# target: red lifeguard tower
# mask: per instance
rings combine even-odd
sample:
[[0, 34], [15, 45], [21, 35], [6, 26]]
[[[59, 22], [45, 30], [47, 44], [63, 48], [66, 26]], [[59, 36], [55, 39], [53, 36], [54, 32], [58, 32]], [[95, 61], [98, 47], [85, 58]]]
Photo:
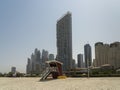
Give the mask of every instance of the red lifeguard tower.
[[58, 76], [62, 76], [62, 63], [58, 61], [54, 60], [49, 60], [51, 61], [46, 61], [46, 64], [48, 64], [48, 68], [47, 66], [46, 69], [42, 76], [40, 80], [44, 80], [48, 78], [47, 77], [51, 74], [53, 78], [53, 79], [57, 79]]

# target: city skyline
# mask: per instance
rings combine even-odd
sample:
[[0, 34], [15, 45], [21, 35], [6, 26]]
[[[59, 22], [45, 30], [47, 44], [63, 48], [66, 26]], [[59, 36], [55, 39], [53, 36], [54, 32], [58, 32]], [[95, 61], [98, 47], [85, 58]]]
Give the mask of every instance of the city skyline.
[[120, 1], [116, 0], [104, 0], [98, 1], [100, 0], [93, 1], [95, 0], [81, 0], [71, 1], [67, 0], [57, 1], [56, 0], [45, 2], [47, 1], [35, 0], [33, 1], [29, 0], [23, 1], [25, 0], [16, 1], [10, 0], [12, 1], [6, 0], [4, 1], [0, 1], [0, 13], [1, 11], [0, 18], [0, 62], [1, 60], [0, 67], [0, 72], [9, 72], [11, 67], [14, 66], [16, 67], [18, 71], [23, 72], [27, 71], [25, 70], [27, 61], [26, 60], [31, 53], [32, 52], [33, 52], [36, 47], [40, 50], [44, 48], [55, 55], [56, 55], [57, 51], [56, 44], [56, 23], [58, 18], [62, 15], [68, 11], [72, 12], [72, 29], [73, 39], [72, 37], [73, 43], [73, 59], [77, 60], [77, 57], [76, 59], [78, 53], [84, 53], [84, 45], [88, 43], [91, 45], [92, 49], [92, 60], [95, 56], [94, 55], [94, 44], [97, 42], [111, 43], [116, 41], [120, 41], [120, 35], [119, 37], [120, 29], [120, 25], [119, 27], [120, 19], [120, 10], [119, 12], [120, 6]]

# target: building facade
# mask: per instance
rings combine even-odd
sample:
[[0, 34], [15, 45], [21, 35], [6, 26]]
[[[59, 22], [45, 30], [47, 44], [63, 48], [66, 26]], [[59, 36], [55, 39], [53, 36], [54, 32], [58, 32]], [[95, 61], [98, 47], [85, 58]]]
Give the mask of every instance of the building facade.
[[57, 35], [56, 34], [57, 38], [57, 60], [63, 63], [63, 71], [67, 71], [71, 69], [72, 69], [72, 20], [71, 13], [70, 12], [66, 12], [68, 13], [66, 14], [58, 20], [56, 25]]
[[16, 67], [11, 67], [11, 71], [14, 75], [16, 72]]
[[91, 46], [88, 44], [87, 43], [84, 47], [84, 51], [85, 63], [85, 68], [87, 68], [92, 65], [92, 57]]
[[108, 59], [109, 49], [109, 45], [108, 44], [104, 44], [101, 42], [99, 42], [95, 44], [95, 57], [96, 67], [106, 64], [108, 64]]
[[54, 60], [54, 54], [49, 54], [49, 60]]
[[101, 42], [99, 42], [95, 44], [95, 63], [96, 61], [95, 66], [98, 67], [99, 67], [106, 64], [109, 64], [115, 68], [120, 68], [120, 42], [116, 42], [109, 44], [104, 44]]
[[77, 56], [78, 68], [83, 68], [84, 67], [83, 58], [83, 54], [78, 54]]
[[76, 63], [74, 58], [72, 61], [72, 69], [75, 69], [76, 67]]
[[44, 50], [43, 48], [42, 53], [42, 70], [45, 70], [46, 66], [46, 61], [48, 61], [49, 60], [48, 55], [49, 55], [47, 50]]
[[31, 62], [30, 58], [28, 58], [26, 71], [27, 74], [30, 74], [32, 69], [31, 64]]
[[26, 69], [26, 73], [29, 74], [40, 74], [42, 70], [42, 62], [40, 50], [39, 50], [36, 48], [34, 52], [33, 54], [32, 52], [31, 58], [28, 58]]

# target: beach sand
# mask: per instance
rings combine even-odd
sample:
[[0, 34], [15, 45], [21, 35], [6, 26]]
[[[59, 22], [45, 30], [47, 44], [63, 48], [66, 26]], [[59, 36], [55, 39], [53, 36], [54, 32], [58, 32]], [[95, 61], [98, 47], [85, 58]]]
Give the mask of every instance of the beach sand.
[[86, 78], [74, 78], [60, 79], [52, 80], [40, 81], [39, 82], [40, 78], [0, 78], [0, 90], [120, 90], [120, 77], [107, 77], [103, 78], [88, 78], [90, 79]]

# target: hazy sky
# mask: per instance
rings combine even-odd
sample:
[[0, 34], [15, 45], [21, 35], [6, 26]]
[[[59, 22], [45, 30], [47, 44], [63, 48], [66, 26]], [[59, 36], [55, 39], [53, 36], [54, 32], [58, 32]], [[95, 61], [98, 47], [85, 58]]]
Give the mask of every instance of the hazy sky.
[[58, 19], [68, 11], [72, 12], [72, 19], [73, 51], [73, 58], [76, 59], [77, 54], [80, 53], [84, 53], [84, 44], [89, 43], [92, 47], [93, 57], [94, 59], [94, 43], [100, 41], [104, 42], [105, 43], [111, 43], [115, 41], [120, 41], [120, 0], [0, 0], [0, 72], [9, 72], [11, 67], [11, 66], [15, 66], [19, 72], [25, 72], [26, 68], [27, 59], [31, 54], [34, 50], [36, 48], [41, 49], [39, 50], [45, 49], [49, 51], [49, 53], [52, 53], [56, 55], [56, 23], [57, 19]]

